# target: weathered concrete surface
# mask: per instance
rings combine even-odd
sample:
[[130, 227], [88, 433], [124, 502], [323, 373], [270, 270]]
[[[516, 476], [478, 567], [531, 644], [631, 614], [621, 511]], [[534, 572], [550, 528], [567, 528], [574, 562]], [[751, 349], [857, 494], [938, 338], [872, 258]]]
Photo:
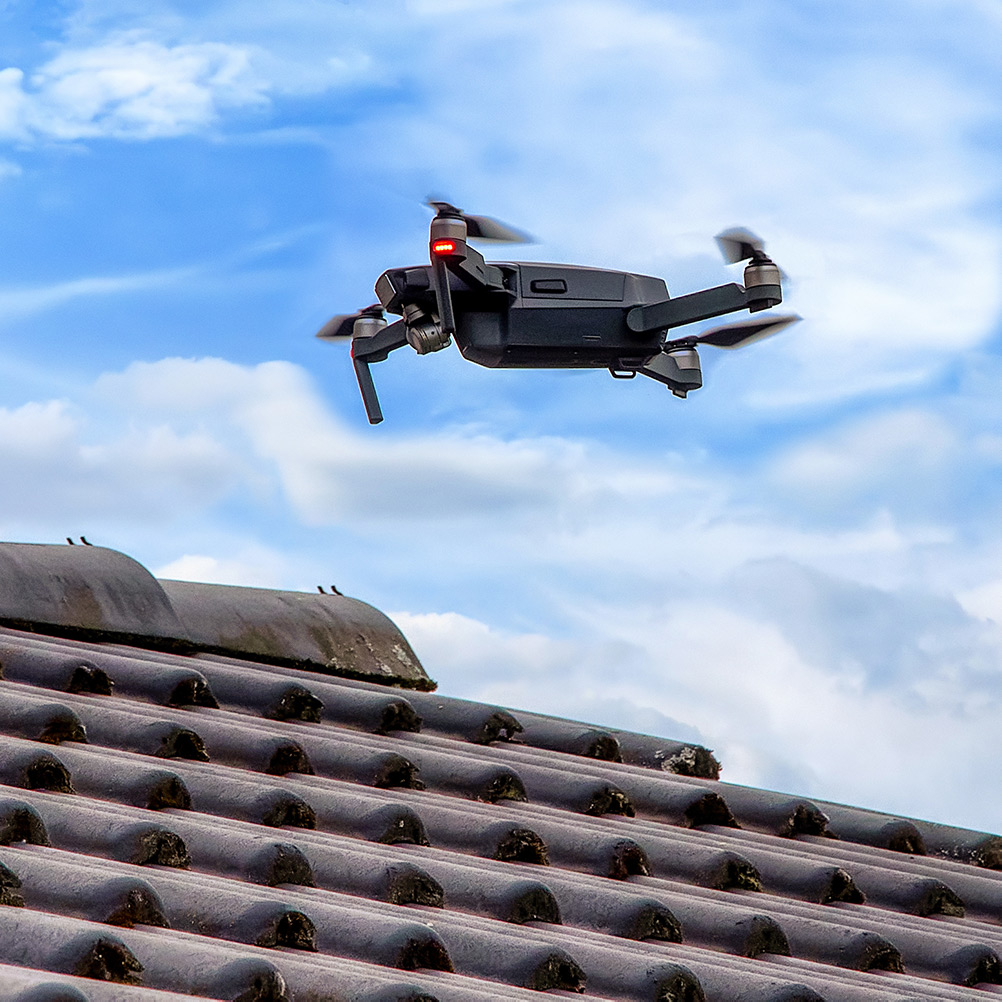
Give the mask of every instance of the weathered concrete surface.
[[85, 631], [117, 638], [147, 637], [159, 641], [187, 642], [187, 634], [159, 583], [142, 564], [117, 551], [99, 546], [0, 543], [0, 619], [11, 625], [20, 624], [35, 629], [53, 628], [69, 632]]
[[163, 580], [159, 581], [191, 639], [199, 648], [290, 664], [335, 675], [426, 690], [435, 688], [402, 633], [384, 614], [364, 602], [343, 596]]
[[387, 617], [370, 605], [348, 597], [155, 579], [140, 563], [117, 551], [99, 546], [0, 543], [0, 624], [42, 633], [76, 636], [186, 652], [201, 650], [299, 667], [328, 674], [427, 691], [435, 688], [402, 633]]

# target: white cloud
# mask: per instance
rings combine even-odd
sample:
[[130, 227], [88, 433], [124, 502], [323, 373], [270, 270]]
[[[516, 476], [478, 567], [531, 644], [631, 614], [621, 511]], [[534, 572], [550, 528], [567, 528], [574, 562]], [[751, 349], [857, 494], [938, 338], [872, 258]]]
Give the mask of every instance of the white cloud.
[[110, 399], [129, 401], [155, 413], [220, 412], [247, 436], [255, 453], [273, 465], [292, 504], [304, 519], [317, 524], [335, 524], [347, 519], [366, 525], [479, 519], [502, 509], [511, 518], [553, 507], [572, 509], [622, 501], [628, 497], [659, 500], [686, 487], [687, 478], [667, 470], [649, 469], [608, 456], [591, 471], [582, 446], [556, 438], [505, 442], [489, 435], [448, 432], [432, 436], [402, 436], [376, 440], [351, 430], [325, 407], [303, 371], [288, 363], [270, 362], [249, 369], [217, 359], [190, 360], [170, 359], [155, 363], [135, 363], [123, 373], [106, 375], [98, 382], [99, 393]]
[[779, 456], [772, 465], [771, 478], [776, 485], [802, 498], [809, 497], [816, 504], [840, 507], [864, 494], [878, 495], [882, 504], [887, 504], [894, 494], [925, 493], [924, 484], [931, 484], [934, 492], [940, 489], [944, 477], [963, 452], [957, 433], [943, 417], [907, 407], [857, 420], [844, 427], [835, 427], [826, 434], [795, 446]]
[[0, 136], [18, 139], [25, 135], [24, 120], [26, 98], [23, 88], [23, 71], [13, 67], [0, 69]]
[[6, 473], [0, 482], [0, 502], [4, 525], [78, 524], [80, 520], [114, 518], [154, 525], [169, 524], [178, 513], [211, 504], [242, 480], [247, 480], [238, 458], [228, 453], [209, 436], [199, 432], [179, 433], [164, 423], [110, 430], [93, 428], [79, 409], [62, 400], [28, 404], [14, 409], [0, 409], [0, 460]]
[[[947, 427], [936, 413], [893, 408], [843, 428], [799, 435], [771, 462], [739, 475], [701, 456], [698, 446], [673, 452], [630, 453], [558, 437], [499, 437], [460, 428], [422, 434], [358, 432], [336, 417], [318, 396], [310, 379], [297, 366], [276, 362], [247, 367], [216, 359], [167, 359], [157, 363], [137, 363], [97, 381], [94, 398], [102, 408], [127, 409], [134, 419], [207, 434], [255, 470], [263, 495], [281, 491], [297, 517], [321, 530], [347, 525], [386, 545], [433, 550], [453, 568], [525, 566], [545, 575], [655, 583], [677, 569], [690, 576], [720, 579], [747, 562], [783, 554], [835, 574], [891, 588], [917, 572], [926, 556], [952, 547], [951, 574], [965, 559], [952, 507], [944, 501], [958, 472], [998, 462], [981, 437]], [[975, 587], [979, 582], [954, 578], [955, 589]]]
[[10, 456], [19, 455], [26, 458], [38, 456], [64, 449], [75, 437], [77, 424], [69, 414], [67, 403], [58, 401], [50, 401], [45, 403], [29, 403], [12, 410], [0, 409], [0, 440]]
[[[711, 744], [725, 765], [724, 779], [993, 829], [1000, 827], [993, 798], [971, 798], [971, 788], [989, 790], [981, 764], [1002, 752], [996, 725], [1002, 669], [1002, 630], [987, 631], [960, 615], [949, 602], [877, 592], [788, 565], [782, 571], [811, 577], [816, 607], [808, 623], [793, 624], [796, 608], [786, 608], [796, 593], [764, 566], [747, 570], [771, 592], [752, 604], [723, 588], [697, 600], [683, 595], [630, 604], [592, 602], [583, 610], [574, 641], [500, 631], [460, 616], [393, 614], [428, 669], [448, 693]], [[905, 674], [888, 681], [882, 658], [906, 655]], [[955, 635], [935, 633], [947, 621], [966, 638], [958, 648]], [[884, 606], [880, 624], [868, 615], [871, 605]], [[846, 631], [857, 635], [846, 645]]]
[[225, 110], [260, 107], [266, 104], [267, 84], [252, 71], [250, 52], [245, 47], [213, 42], [166, 45], [133, 32], [110, 37], [102, 43], [84, 48], [66, 47], [26, 79], [21, 69], [10, 68], [0, 71], [0, 136], [17, 139], [39, 136], [57, 140], [76, 140], [99, 137], [142, 139], [170, 137], [203, 130], [214, 124]]
[[281, 574], [287, 570], [277, 555], [259, 547], [252, 547], [244, 559], [223, 559], [205, 554], [186, 554], [151, 570], [156, 578], [256, 587], [267, 587]]
[[1002, 626], [1002, 578], [995, 578], [970, 589], [964, 590], [957, 595], [957, 599], [966, 612], [972, 616], [982, 619], [990, 620]]

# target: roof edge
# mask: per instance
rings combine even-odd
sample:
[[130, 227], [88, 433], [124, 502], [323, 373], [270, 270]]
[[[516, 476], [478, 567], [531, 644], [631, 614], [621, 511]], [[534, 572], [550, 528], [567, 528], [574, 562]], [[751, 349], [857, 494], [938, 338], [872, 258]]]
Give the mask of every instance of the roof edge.
[[367, 603], [343, 596], [157, 579], [140, 563], [120, 551], [98, 546], [0, 542], [0, 625], [39, 634], [114, 643], [181, 653], [207, 652], [402, 688], [430, 691], [436, 687], [400, 630], [388, 617]]
[[429, 678], [403, 634], [386, 615], [365, 602], [342, 595], [316, 594], [231, 585], [211, 585], [165, 579], [159, 582], [195, 644], [200, 650], [304, 669], [340, 677], [427, 691], [433, 690], [437, 684]]

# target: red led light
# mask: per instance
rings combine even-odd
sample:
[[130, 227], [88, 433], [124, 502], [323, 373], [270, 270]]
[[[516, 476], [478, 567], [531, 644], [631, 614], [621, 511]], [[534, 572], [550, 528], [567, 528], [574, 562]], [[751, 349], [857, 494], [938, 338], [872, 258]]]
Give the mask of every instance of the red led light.
[[436, 240], [431, 244], [431, 249], [434, 254], [442, 256], [453, 254], [456, 249], [456, 243], [452, 240]]

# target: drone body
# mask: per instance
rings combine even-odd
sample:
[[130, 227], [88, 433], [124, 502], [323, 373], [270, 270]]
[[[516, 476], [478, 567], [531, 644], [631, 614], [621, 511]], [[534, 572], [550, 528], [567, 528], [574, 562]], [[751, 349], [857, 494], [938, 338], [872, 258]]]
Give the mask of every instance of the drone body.
[[[375, 283], [378, 304], [352, 315], [335, 317], [319, 332], [318, 338], [352, 341], [352, 357], [368, 418], [373, 425], [383, 419], [368, 364], [385, 359], [390, 351], [409, 343], [421, 355], [447, 347], [453, 337], [465, 359], [493, 368], [606, 368], [617, 378], [633, 378], [638, 372], [666, 384], [678, 397], [702, 386], [697, 344], [735, 347], [770, 334], [798, 318], [772, 316], [668, 341], [670, 329], [743, 309], [756, 313], [782, 302], [781, 272], [763, 253], [761, 241], [744, 231], [730, 231], [717, 237], [726, 256], [733, 261], [749, 259], [744, 285], [730, 284], [672, 299], [662, 278], [572, 265], [519, 262], [486, 262], [467, 239], [515, 240], [525, 238], [491, 219], [465, 215], [447, 203], [431, 203], [439, 210], [431, 226], [430, 265], [386, 270]], [[383, 311], [402, 317], [388, 326]]]
[[[488, 367], [523, 368], [587, 367], [608, 368], [624, 355], [649, 355], [658, 349], [651, 336], [632, 334], [624, 322], [625, 311], [633, 304], [667, 299], [667, 288], [662, 280], [645, 276], [565, 265], [497, 262], [491, 265], [500, 272], [501, 290], [472, 288], [450, 272], [449, 290], [454, 306], [456, 343], [466, 359]], [[376, 293], [387, 312], [402, 313], [409, 304], [419, 305], [428, 315], [437, 315], [431, 266], [385, 272], [376, 283]]]

